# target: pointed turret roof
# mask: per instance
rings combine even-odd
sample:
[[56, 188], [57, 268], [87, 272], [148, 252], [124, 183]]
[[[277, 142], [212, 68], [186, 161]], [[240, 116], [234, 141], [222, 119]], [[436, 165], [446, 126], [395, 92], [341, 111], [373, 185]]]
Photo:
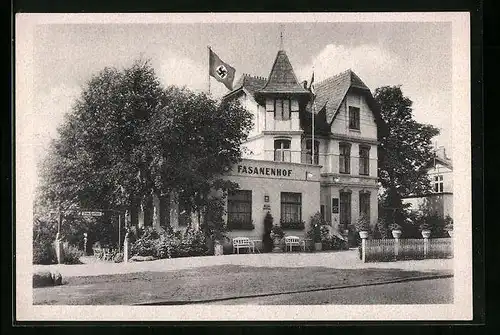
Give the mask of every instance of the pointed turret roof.
[[284, 50], [277, 51], [278, 52], [271, 71], [268, 79], [264, 87], [257, 92], [262, 93], [305, 93], [309, 94], [309, 91], [300, 85], [295, 74], [292, 66]]

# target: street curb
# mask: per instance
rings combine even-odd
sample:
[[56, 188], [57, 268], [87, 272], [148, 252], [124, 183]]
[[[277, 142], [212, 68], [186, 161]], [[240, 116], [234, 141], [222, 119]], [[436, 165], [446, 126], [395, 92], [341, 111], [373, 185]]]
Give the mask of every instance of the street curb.
[[455, 276], [452, 274], [444, 274], [440, 275], [433, 275], [414, 277], [396, 279], [384, 281], [359, 284], [341, 285], [300, 290], [280, 292], [263, 293], [231, 297], [216, 298], [200, 300], [168, 301], [153, 301], [142, 303], [131, 304], [134, 306], [163, 305], [177, 305], [200, 304], [215, 302], [234, 300], [240, 299], [251, 298], [274, 296], [290, 294], [322, 291], [339, 289], [361, 287], [368, 286], [372, 286], [404, 282], [436, 279], [451, 278]]

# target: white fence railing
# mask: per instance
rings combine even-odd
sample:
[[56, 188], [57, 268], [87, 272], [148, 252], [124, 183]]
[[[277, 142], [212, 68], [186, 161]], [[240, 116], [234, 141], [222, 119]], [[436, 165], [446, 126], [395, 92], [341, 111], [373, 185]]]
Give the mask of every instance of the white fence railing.
[[431, 259], [432, 258], [453, 258], [453, 244], [452, 238], [436, 238], [434, 239], [363, 239], [360, 251], [360, 258], [365, 262], [404, 260]]

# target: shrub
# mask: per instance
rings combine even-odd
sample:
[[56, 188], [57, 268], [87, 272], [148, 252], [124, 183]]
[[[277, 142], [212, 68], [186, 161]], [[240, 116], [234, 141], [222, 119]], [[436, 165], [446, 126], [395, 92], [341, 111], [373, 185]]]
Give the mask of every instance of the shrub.
[[123, 262], [124, 258], [124, 254], [122, 252], [118, 252], [114, 255], [113, 260], [115, 263], [119, 263]]
[[310, 228], [308, 232], [306, 234], [307, 238], [311, 239], [314, 243], [318, 243], [321, 242], [322, 238], [322, 227], [327, 225], [326, 221], [323, 218], [320, 212], [318, 212], [312, 216], [310, 220]]
[[82, 264], [82, 263], [79, 258], [83, 256], [83, 251], [80, 250], [76, 247], [72, 245], [68, 245], [68, 246], [64, 248], [63, 256], [64, 264]]
[[274, 239], [275, 238], [281, 239], [285, 236], [285, 232], [283, 231], [282, 227], [277, 225], [273, 225], [272, 229], [271, 230], [270, 237]]
[[453, 231], [453, 219], [448, 215], [447, 214], [444, 220], [444, 225], [445, 223], [444, 229], [447, 231]]
[[35, 218], [33, 226], [33, 264], [52, 264], [57, 262], [55, 250], [53, 244], [57, 233], [57, 229], [54, 223], [49, 221], [36, 219]]
[[393, 230], [402, 230], [402, 229], [401, 225], [400, 225], [396, 223], [392, 223], [390, 226], [390, 229]]
[[365, 215], [361, 215], [358, 219], [355, 224], [355, 228], [358, 232], [363, 231], [370, 231], [370, 223], [369, 218]]

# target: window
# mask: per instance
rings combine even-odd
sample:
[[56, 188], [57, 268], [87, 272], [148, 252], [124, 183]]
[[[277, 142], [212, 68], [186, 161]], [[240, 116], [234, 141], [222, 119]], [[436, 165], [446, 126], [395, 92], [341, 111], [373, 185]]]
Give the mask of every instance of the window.
[[369, 175], [369, 152], [370, 148], [368, 147], [360, 147], [359, 152], [359, 174], [362, 175]]
[[310, 164], [314, 164], [319, 165], [319, 141], [314, 141], [314, 163], [312, 161], [312, 140], [307, 140], [306, 143], [306, 152], [305, 163]]
[[350, 173], [350, 145], [346, 143], [341, 143], [339, 146], [340, 155], [339, 156], [339, 172], [342, 173]]
[[349, 106], [349, 128], [351, 129], [360, 130], [360, 109], [357, 107], [355, 107]]
[[360, 192], [359, 195], [359, 212], [360, 216], [363, 215], [370, 217], [370, 193], [368, 192]]
[[276, 120], [290, 120], [290, 112], [291, 104], [289, 99], [277, 99], [273, 102], [275, 102], [275, 110], [274, 108], [275, 113], [274, 115]]
[[228, 194], [228, 198], [227, 217], [228, 227], [234, 229], [253, 229], [252, 216], [252, 191], [248, 190], [236, 190]]
[[351, 194], [348, 192], [340, 192], [340, 223], [345, 229], [350, 223], [351, 225]]
[[291, 161], [290, 140], [275, 140], [274, 145], [274, 160], [277, 161], [289, 162]]
[[443, 183], [444, 185], [443, 179], [443, 175], [439, 175], [434, 177], [434, 192], [438, 193], [439, 192], [443, 192]]
[[281, 222], [302, 222], [301, 211], [301, 193], [291, 193], [281, 192]]

